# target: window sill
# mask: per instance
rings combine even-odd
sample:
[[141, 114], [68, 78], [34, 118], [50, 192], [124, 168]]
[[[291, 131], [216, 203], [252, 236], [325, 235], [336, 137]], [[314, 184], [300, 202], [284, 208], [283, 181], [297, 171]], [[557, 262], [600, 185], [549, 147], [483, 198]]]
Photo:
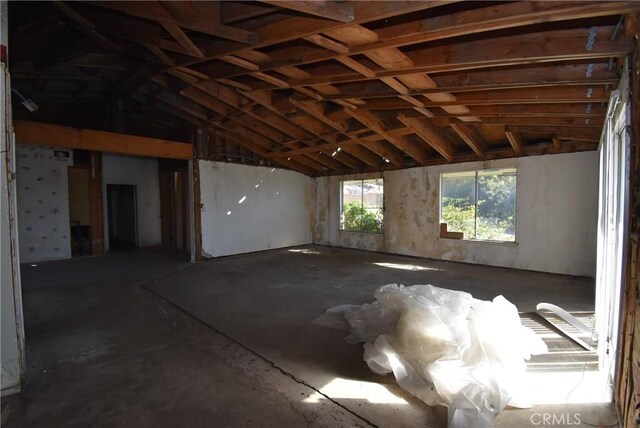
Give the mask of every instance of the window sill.
[[444, 238], [438, 237], [437, 240], [441, 241], [460, 242], [472, 244], [472, 243], [479, 244], [485, 244], [503, 246], [517, 247], [519, 244], [516, 240], [515, 242], [505, 241], [493, 241], [489, 240], [471, 239], [460, 239]]
[[345, 230], [339, 229], [339, 233], [359, 234], [366, 235], [383, 236], [384, 234], [384, 232], [365, 232], [357, 231]]

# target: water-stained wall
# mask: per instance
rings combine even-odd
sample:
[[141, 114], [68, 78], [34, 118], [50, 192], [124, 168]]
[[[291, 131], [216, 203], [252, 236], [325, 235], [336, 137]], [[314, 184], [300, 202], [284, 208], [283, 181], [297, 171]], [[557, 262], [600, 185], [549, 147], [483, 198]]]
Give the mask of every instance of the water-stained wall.
[[[316, 200], [313, 225], [313, 238], [315, 243], [439, 259], [566, 274], [594, 276], [596, 260], [596, 237], [598, 178], [598, 161], [597, 152], [515, 158], [491, 161], [424, 167], [387, 172], [383, 173], [385, 206], [383, 235], [339, 231], [340, 181], [344, 179], [376, 177], [376, 174], [316, 178]], [[439, 238], [439, 182], [441, 173], [512, 166], [518, 169], [516, 243], [493, 243], [477, 241], [465, 241]]]
[[312, 179], [296, 172], [273, 168], [259, 167], [207, 161], [200, 161], [202, 243], [204, 255], [216, 257], [311, 243], [311, 227], [310, 223], [315, 199]]
[[[17, 187], [19, 227], [20, 257], [21, 262], [33, 262], [71, 257], [67, 170], [68, 166], [73, 164], [73, 154], [71, 150], [58, 150], [52, 147], [37, 146], [20, 144], [16, 146], [17, 150]], [[68, 157], [55, 155], [62, 155], [67, 153]]]

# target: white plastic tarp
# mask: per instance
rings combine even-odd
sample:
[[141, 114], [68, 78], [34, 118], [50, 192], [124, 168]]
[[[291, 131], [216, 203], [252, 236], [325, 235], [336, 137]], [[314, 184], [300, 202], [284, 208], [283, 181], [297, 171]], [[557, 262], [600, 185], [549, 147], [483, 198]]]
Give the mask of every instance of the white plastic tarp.
[[350, 333], [345, 339], [351, 344], [364, 342], [364, 360], [372, 371], [380, 375], [393, 374], [401, 387], [429, 405], [446, 405], [449, 409], [449, 428], [491, 427], [497, 414], [509, 404], [516, 407], [527, 407], [525, 377], [525, 362], [531, 355], [548, 352], [546, 345], [534, 332], [521, 324], [517, 308], [500, 295], [489, 302], [475, 299], [469, 293], [440, 288], [429, 285], [416, 285], [407, 287], [391, 284], [380, 287], [374, 294], [375, 302], [361, 306], [345, 305], [330, 309], [313, 323], [340, 329], [347, 323]]

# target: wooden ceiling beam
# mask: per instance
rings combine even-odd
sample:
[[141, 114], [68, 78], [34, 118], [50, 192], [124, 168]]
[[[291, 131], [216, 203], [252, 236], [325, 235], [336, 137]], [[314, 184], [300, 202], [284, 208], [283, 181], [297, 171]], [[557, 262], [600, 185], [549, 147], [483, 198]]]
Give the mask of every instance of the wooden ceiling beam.
[[[346, 133], [347, 129], [345, 125], [331, 119], [326, 116], [320, 104], [313, 101], [298, 101], [292, 98], [289, 101], [294, 105], [311, 116], [326, 124], [357, 144], [362, 145], [362, 142]], [[343, 145], [343, 150], [366, 163], [373, 166], [378, 165], [380, 161], [363, 150], [366, 146], [362, 148], [350, 145]], [[382, 147], [376, 146], [369, 149], [378, 155], [382, 157], [389, 152]], [[329, 148], [337, 149], [339, 146], [337, 142]], [[316, 134], [321, 137], [323, 134]]]
[[331, 39], [320, 34], [314, 34], [302, 38], [307, 41], [315, 44], [331, 51], [342, 54], [347, 54], [349, 51], [349, 47], [343, 44], [337, 42]]
[[[521, 35], [498, 37], [492, 40], [490, 46], [484, 41], [471, 41], [415, 50], [405, 54], [413, 61], [414, 66], [379, 71], [375, 72], [375, 78], [394, 77], [424, 73], [441, 73], [491, 67], [501, 67], [565, 61], [577, 61], [624, 56], [630, 52], [631, 44], [628, 39], [621, 38], [615, 41], [608, 40], [613, 28], [608, 26], [596, 27], [594, 47], [589, 50], [585, 48], [585, 42], [592, 34], [590, 29], [557, 30]], [[360, 74], [330, 74], [320, 75], [309, 68], [314, 77], [307, 79], [292, 80], [287, 83], [291, 87], [323, 83], [340, 83], [372, 80]], [[512, 47], [527, 45], [528, 49], [515, 49]]]
[[575, 2], [571, 1], [557, 2], [539, 2], [515, 2], [496, 5], [439, 16], [430, 17], [417, 21], [386, 26], [377, 31], [378, 39], [374, 42], [361, 46], [354, 47], [351, 53], [361, 53], [374, 49], [403, 46], [417, 43], [421, 43], [466, 35], [526, 26], [531, 25], [602, 16], [618, 15], [637, 8], [637, 4], [632, 1], [620, 2]]
[[172, 23], [165, 22], [161, 22], [161, 24], [165, 29], [191, 56], [200, 58], [204, 58], [204, 54], [195, 44], [184, 32], [180, 27]]
[[[189, 79], [185, 82], [193, 85], [180, 91], [181, 95], [191, 98], [196, 102], [207, 106], [211, 103], [211, 99], [218, 101], [221, 100], [238, 111], [251, 116], [263, 123], [267, 126], [272, 127], [274, 122], [281, 118], [272, 116], [268, 117], [254, 114], [249, 101], [240, 94], [223, 86], [215, 82], [204, 82], [192, 83]], [[335, 166], [336, 162], [344, 165], [350, 168], [356, 168], [359, 166], [350, 159], [345, 154], [341, 154], [330, 160], [322, 158], [318, 159], [316, 153], [309, 152], [309, 155], [317, 161], [322, 160], [324, 165], [331, 162]], [[288, 127], [280, 120], [280, 123], [284, 129], [292, 129]], [[254, 130], [262, 133], [270, 131], [264, 128], [260, 130]], [[216, 111], [220, 111], [215, 104], [210, 107]], [[239, 120], [234, 118], [234, 121], [240, 123]], [[154, 80], [159, 83], [157, 76]], [[211, 94], [217, 94], [217, 97], [212, 96]]]
[[[560, 153], [571, 153], [585, 151], [592, 151], [597, 149], [597, 143], [589, 141], [572, 140], [562, 147]], [[496, 147], [492, 148], [486, 152], [485, 160], [491, 160], [512, 158], [515, 156], [513, 150], [509, 144], [505, 147]], [[523, 156], [535, 156], [548, 154], [548, 147], [543, 144], [537, 144], [524, 147], [523, 152]], [[456, 154], [452, 162], [455, 163], [471, 162], [477, 160], [476, 153], [462, 152]], [[443, 157], [437, 156], [431, 158], [426, 166], [435, 166], [450, 163]], [[375, 172], [380, 170], [375, 168], [364, 168], [360, 172]], [[399, 169], [396, 167], [388, 166], [388, 169]], [[329, 173], [332, 175], [338, 175], [341, 173]]]
[[[412, 97], [416, 97], [450, 93], [468, 92], [484, 90], [522, 89], [552, 87], [577, 86], [597, 86], [616, 85], [620, 79], [619, 78], [593, 79], [589, 80], [585, 79], [569, 80], [546, 80], [530, 81], [518, 83], [499, 83], [483, 85], [477, 85], [446, 87], [438, 87], [430, 89], [409, 89], [405, 95]], [[373, 98], [398, 97], [397, 91], [385, 90], [374, 91], [342, 92], [334, 94], [323, 95], [321, 99], [329, 101], [355, 98], [364, 99]], [[520, 72], [512, 70], [511, 73], [517, 74]]]
[[257, 47], [262, 47], [273, 44], [282, 43], [311, 35], [349, 26], [393, 17], [449, 4], [457, 1], [417, 1], [397, 0], [398, 1], [375, 2], [353, 2], [354, 14], [354, 19], [347, 23], [330, 21], [316, 17], [297, 17], [277, 22], [273, 24], [264, 26], [259, 29], [260, 41]]
[[193, 116], [180, 108], [170, 104], [165, 103], [158, 100], [153, 103], [144, 102], [147, 108], [153, 108], [158, 111], [165, 113], [170, 116], [176, 116], [189, 124], [202, 127], [204, 122], [199, 118]]
[[[241, 127], [234, 129], [247, 139], [258, 142], [264, 145], [271, 144], [272, 146], [266, 156], [271, 159], [280, 159], [281, 163], [297, 162], [318, 171], [325, 172], [329, 170], [329, 168], [326, 163], [331, 163], [331, 160], [321, 158], [321, 156], [327, 156], [317, 151], [304, 153], [294, 156], [288, 156], [285, 158], [278, 158], [274, 149], [279, 148], [279, 145], [273, 146], [273, 143], [263, 136], [248, 128], [238, 120], [237, 123]], [[340, 171], [346, 172], [344, 165], [340, 164]]]
[[516, 156], [521, 156], [522, 154], [524, 144], [521, 135], [517, 132], [512, 131], [507, 129], [505, 132], [506, 137], [510, 144]]
[[93, 1], [90, 4], [118, 11], [133, 16], [159, 22], [166, 22], [177, 25], [181, 27], [211, 35], [250, 45], [255, 45], [258, 41], [259, 37], [257, 33], [237, 27], [233, 27], [226, 25], [220, 23], [220, 16], [217, 2], [211, 2], [211, 4], [206, 4], [203, 2], [195, 2], [194, 15], [190, 16], [191, 20], [185, 21], [178, 20], [170, 13], [157, 1], [134, 2], [122, 1]]
[[83, 14], [89, 21], [93, 23], [98, 31], [111, 37], [125, 40], [137, 43], [152, 45], [158, 48], [175, 52], [184, 55], [190, 55], [188, 51], [180, 44], [171, 40], [164, 39], [162, 29], [156, 24], [139, 20], [125, 16], [120, 15], [115, 12], [106, 11], [96, 8], [90, 8], [83, 4], [81, 4]]
[[[311, 152], [309, 153], [301, 154], [294, 157], [296, 162], [318, 171], [325, 171], [331, 169], [339, 171], [346, 172], [345, 166], [341, 163], [336, 161], [332, 158], [327, 158], [322, 152]], [[266, 147], [271, 146], [263, 156], [265, 156], [270, 159], [278, 159], [273, 150], [279, 147], [279, 143], [259, 132], [253, 127], [249, 128], [240, 118], [234, 120], [235, 126], [228, 131], [235, 131], [240, 133], [246, 140], [258, 141], [261, 145]], [[292, 158], [292, 156], [287, 156], [287, 158]]]
[[602, 129], [604, 123], [605, 115], [598, 117], [585, 118], [563, 117], [512, 117], [484, 118], [482, 122], [474, 123], [478, 125], [497, 125], [550, 126], [570, 127], [589, 128], [593, 128]]
[[194, 2], [191, 0], [182, 0], [178, 1], [161, 1], [161, 5], [172, 15], [179, 21], [185, 22], [190, 20], [196, 13]]
[[458, 119], [451, 119], [450, 124], [451, 127], [460, 138], [476, 153], [479, 158], [484, 158], [484, 151], [483, 147], [487, 144], [483, 140], [481, 136], [477, 131], [470, 126], [466, 124]]
[[192, 159], [192, 145], [185, 143], [95, 130], [69, 127], [38, 122], [15, 120], [14, 125], [17, 142], [22, 144], [53, 145], [57, 147], [82, 149], [141, 156], [180, 159]]
[[270, 0], [260, 0], [264, 3], [283, 8], [292, 10], [303, 13], [320, 17], [326, 19], [345, 23], [352, 22], [355, 17], [355, 12], [352, 4], [345, 2], [322, 0], [288, 0], [284, 1]]
[[601, 130], [594, 128], [565, 127], [555, 126], [542, 126], [512, 125], [504, 127], [507, 132], [528, 134], [551, 135], [562, 140], [584, 141], [593, 142], [600, 142]]
[[432, 147], [442, 156], [449, 161], [453, 161], [455, 154], [453, 149], [446, 140], [441, 137], [441, 133], [427, 119], [414, 117], [409, 117], [405, 115], [399, 115], [398, 118], [406, 127], [410, 129], [427, 144]]
[[[206, 61], [213, 59], [225, 54], [241, 52], [287, 42], [315, 34], [355, 24], [380, 20], [457, 2], [460, 0], [427, 1], [395, 0], [374, 3], [361, 1], [354, 2], [355, 19], [350, 23], [331, 21], [312, 16], [294, 17], [278, 21], [255, 29], [259, 36], [258, 41], [253, 47], [241, 47], [229, 42], [216, 42], [202, 48], [205, 53]], [[191, 65], [203, 62], [203, 60], [186, 61], [183, 65]], [[276, 68], [281, 66], [294, 64], [281, 64], [271, 68]], [[217, 78], [232, 77], [232, 75], [214, 77]], [[306, 62], [297, 60], [297, 65]]]
[[209, 111], [202, 106], [181, 96], [166, 90], [160, 92], [156, 95], [156, 99], [178, 108], [203, 121], [208, 121], [211, 119]]
[[[368, 129], [383, 137], [387, 141], [402, 152], [406, 153], [414, 159], [420, 162], [424, 161], [426, 153], [422, 152], [415, 147], [412, 146], [408, 141], [403, 138], [392, 135], [386, 131], [386, 127], [379, 118], [370, 112], [362, 110], [353, 110], [345, 109], [345, 112], [358, 121]], [[390, 162], [397, 166], [401, 166], [403, 162], [400, 157], [390, 158], [385, 156]]]
[[[638, 5], [629, 2], [548, 2], [536, 5], [528, 4], [533, 2], [516, 2], [439, 16], [420, 21], [413, 21], [395, 26], [383, 27], [375, 31], [377, 36], [374, 40], [350, 47], [350, 54], [354, 55], [385, 47], [394, 47], [437, 40], [510, 28], [516, 28], [542, 22], [573, 20], [582, 17], [614, 15], [635, 9]], [[334, 52], [321, 52], [296, 55], [289, 54], [285, 57], [277, 58], [271, 63], [261, 64], [261, 71], [285, 65], [309, 64], [334, 59], [339, 60], [342, 55]], [[538, 9], [538, 12], [531, 13], [531, 9]]]
[[[509, 68], [484, 70], [486, 69], [471, 70], [461, 73], [454, 73], [438, 74], [431, 76], [437, 86], [436, 88], [425, 88], [418, 90], [410, 90], [408, 94], [414, 96], [443, 92], [462, 92], [483, 90], [518, 89], [534, 87], [559, 86], [581, 86], [592, 85], [596, 86], [617, 84], [620, 78], [619, 74], [614, 71], [610, 71], [607, 62], [595, 63], [567, 64], [556, 65], [552, 63], [534, 67], [526, 66], [515, 69]], [[323, 96], [327, 100], [354, 97], [365, 99], [369, 98], [392, 97], [398, 94], [381, 85], [375, 80], [368, 81], [336, 85], [340, 93]]]
[[[351, 159], [344, 153], [340, 154], [336, 153], [332, 156], [324, 151], [310, 151], [305, 154], [314, 160], [330, 168], [341, 170], [350, 169], [356, 170], [363, 165], [355, 159]], [[244, 109], [246, 114], [262, 122], [265, 126], [272, 127], [280, 132], [285, 132], [277, 124], [284, 125], [284, 129], [291, 129], [289, 123], [282, 118], [272, 113], [268, 116], [264, 116], [256, 114], [250, 109]], [[295, 139], [295, 143], [304, 144], [295, 135], [286, 134]], [[285, 142], [279, 140], [277, 149], [282, 149]], [[266, 135], [267, 134], [253, 125], [254, 130]], [[293, 134], [299, 135], [299, 132], [293, 130]], [[236, 120], [242, 122], [242, 117]]]
[[[308, 120], [317, 120], [310, 116], [303, 117], [299, 116], [288, 116], [272, 103], [271, 92], [265, 91], [263, 92], [251, 92], [243, 93], [243, 95], [255, 102], [289, 122], [299, 127], [305, 131], [322, 139], [326, 139], [326, 136], [322, 130], [316, 129]], [[362, 147], [353, 146], [355, 147], [345, 147], [344, 151], [358, 160], [372, 166], [379, 165], [379, 161], [374, 154]], [[334, 151], [339, 147], [337, 143], [330, 142], [323, 146], [323, 150], [329, 150]], [[350, 160], [339, 154], [335, 154], [344, 162], [346, 163]], [[307, 148], [313, 149], [311, 146]]]
[[[512, 104], [500, 105], [484, 105], [472, 106], [470, 115], [482, 118], [497, 118], [530, 117], [557, 118], [561, 117], [578, 118], [597, 118], [605, 116], [606, 110], [601, 103], [591, 104], [577, 103], [565, 104], [528, 104], [516, 105]], [[435, 113], [434, 118], [443, 118], [457, 116], [447, 113]]]
[[276, 8], [261, 4], [248, 2], [230, 2], [222, 2], [220, 15], [222, 23], [229, 24], [238, 21], [254, 18], [273, 13], [277, 10]]
[[311, 168], [305, 165], [303, 165], [295, 161], [289, 161], [285, 162], [281, 160], [270, 156], [266, 148], [262, 147], [248, 139], [241, 137], [221, 128], [217, 128], [214, 133], [235, 144], [246, 148], [251, 151], [271, 160], [281, 165], [306, 175], [311, 176], [315, 176], [319, 170]]
[[[421, 105], [426, 108], [456, 105], [477, 106], [500, 105], [543, 104], [588, 103], [608, 102], [608, 91], [603, 87], [561, 87], [559, 88], [550, 88], [506, 90], [467, 92], [456, 94], [458, 100], [452, 101], [433, 102], [425, 100]], [[380, 98], [366, 100], [366, 104], [356, 106], [359, 110], [380, 109], [408, 109], [416, 106], [398, 98]]]
[[122, 50], [121, 46], [103, 35], [101, 32], [97, 31], [94, 24], [74, 9], [67, 3], [60, 1], [53, 1], [52, 5], [78, 25], [78, 29], [83, 33], [89, 36], [101, 46], [108, 50], [112, 50], [118, 52]]
[[148, 43], [141, 43], [144, 47], [156, 57], [164, 64], [170, 67], [174, 66], [176, 64], [174, 60], [165, 53], [162, 49], [155, 45]]

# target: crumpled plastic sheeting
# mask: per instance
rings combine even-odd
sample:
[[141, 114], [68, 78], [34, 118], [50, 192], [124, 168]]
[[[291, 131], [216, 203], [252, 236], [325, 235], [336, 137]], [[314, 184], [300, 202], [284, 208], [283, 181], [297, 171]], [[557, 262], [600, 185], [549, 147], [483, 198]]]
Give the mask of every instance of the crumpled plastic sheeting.
[[500, 295], [490, 302], [475, 299], [469, 293], [444, 289], [428, 285], [416, 285], [407, 287], [391, 284], [380, 287], [374, 294], [376, 302], [358, 307], [343, 305], [327, 312], [313, 322], [322, 325], [334, 324], [334, 328], [340, 328], [336, 317], [340, 315], [347, 321], [351, 332], [345, 339], [351, 344], [364, 342], [364, 360], [372, 371], [381, 375], [392, 373], [401, 387], [429, 405], [444, 405], [449, 407], [449, 428], [470, 428], [491, 427], [497, 414], [509, 404], [516, 407], [527, 407], [525, 384], [526, 359], [533, 355], [547, 352], [546, 344], [530, 329], [522, 326], [516, 307]]

